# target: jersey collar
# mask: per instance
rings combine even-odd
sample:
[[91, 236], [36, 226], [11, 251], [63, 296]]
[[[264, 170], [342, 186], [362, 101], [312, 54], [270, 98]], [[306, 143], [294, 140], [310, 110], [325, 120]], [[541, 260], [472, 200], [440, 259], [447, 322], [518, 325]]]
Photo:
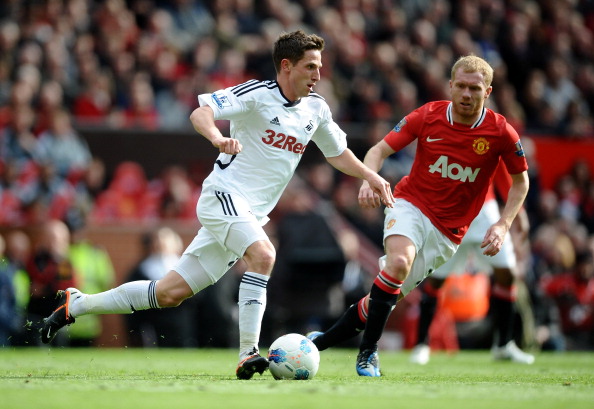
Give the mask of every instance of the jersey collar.
[[281, 95], [287, 102], [283, 104], [283, 106], [288, 107], [293, 107], [297, 105], [301, 102], [302, 98], [299, 99], [295, 101], [290, 101], [284, 94], [280, 86], [277, 81], [275, 81], [277, 84], [279, 92]]
[[[471, 127], [471, 129], [475, 128], [481, 125], [484, 120], [486, 116], [486, 109], [487, 108], [483, 107], [481, 114], [479, 117]], [[450, 102], [448, 106], [446, 111], [446, 115], [447, 119], [450, 124], [450, 125], [454, 125], [454, 123], [452, 113], [452, 102]]]

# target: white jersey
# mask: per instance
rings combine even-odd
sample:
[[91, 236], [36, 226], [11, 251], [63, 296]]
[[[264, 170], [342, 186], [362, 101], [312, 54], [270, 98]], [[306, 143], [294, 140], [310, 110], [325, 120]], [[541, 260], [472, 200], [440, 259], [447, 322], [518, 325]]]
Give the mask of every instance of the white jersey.
[[242, 84], [212, 93], [198, 95], [198, 101], [201, 106], [208, 105], [213, 109], [215, 120], [231, 120], [231, 137], [240, 141], [243, 146], [243, 151], [236, 155], [232, 155], [221, 153], [216, 160], [213, 170], [203, 183], [203, 189], [215, 189], [242, 195], [249, 203], [255, 216], [259, 218], [265, 218], [275, 206], [294, 172], [310, 140], [314, 141], [326, 158], [338, 156], [347, 148], [346, 135], [333, 120], [329, 107], [322, 97], [314, 93], [295, 102], [286, 99], [276, 81], [263, 81], [251, 80]]

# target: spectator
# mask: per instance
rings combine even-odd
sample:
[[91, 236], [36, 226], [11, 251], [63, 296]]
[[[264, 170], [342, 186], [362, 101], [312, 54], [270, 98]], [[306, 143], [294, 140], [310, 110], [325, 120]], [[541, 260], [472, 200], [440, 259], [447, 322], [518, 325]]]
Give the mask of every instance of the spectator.
[[81, 126], [104, 126], [110, 123], [110, 116], [113, 106], [114, 91], [113, 74], [105, 70], [101, 70], [93, 75], [84, 83], [82, 91], [75, 98], [73, 105], [73, 114], [77, 124]]
[[563, 132], [563, 125], [568, 118], [569, 108], [575, 103], [580, 115], [588, 115], [587, 107], [582, 100], [578, 89], [570, 78], [568, 62], [560, 56], [553, 56], [548, 61], [546, 67], [547, 82], [545, 83], [543, 98], [549, 103], [552, 110], [553, 120], [559, 130]]
[[175, 0], [167, 3], [166, 7], [170, 12], [174, 22], [174, 25], [177, 29], [178, 46], [184, 51], [189, 51], [198, 40], [209, 37], [214, 27], [214, 20], [209, 10], [206, 6], [203, 1], [197, 0]]
[[114, 175], [107, 189], [103, 191], [98, 195], [95, 206], [92, 211], [91, 218], [94, 222], [132, 221], [151, 220], [157, 217], [158, 213], [158, 195], [149, 190], [149, 184], [144, 170], [137, 162], [127, 161], [119, 164], [115, 170]]
[[43, 83], [41, 87], [36, 109], [36, 121], [34, 129], [34, 134], [38, 136], [42, 133], [48, 130], [51, 125], [52, 119], [56, 110], [64, 108], [64, 92], [61, 84], [57, 81], [51, 80]]
[[51, 112], [49, 120], [49, 127], [39, 137], [36, 149], [36, 158], [41, 164], [51, 163], [54, 165], [57, 175], [75, 182], [83, 176], [87, 169], [91, 160], [91, 152], [85, 140], [80, 137], [72, 125], [70, 114], [65, 110], [60, 108]]
[[[31, 345], [37, 345], [43, 317], [51, 313], [56, 307], [55, 293], [61, 288], [75, 285], [75, 273], [68, 256], [70, 241], [70, 234], [66, 225], [58, 220], [50, 220], [42, 225], [36, 247], [26, 266], [31, 282], [31, 295], [27, 309], [27, 320], [32, 324], [27, 334], [26, 344]], [[69, 341], [64, 337], [58, 340], [58, 344], [67, 345]]]
[[11, 161], [4, 163], [0, 159], [0, 225], [17, 225], [23, 222], [22, 205], [20, 200], [14, 189], [18, 176], [15, 162]]
[[[8, 59], [5, 57], [0, 59], [0, 106], [3, 106], [8, 103], [10, 97], [10, 93], [12, 82], [10, 76], [11, 75], [10, 70], [11, 65]], [[0, 123], [0, 127], [5, 124]], [[2, 40], [0, 37], [0, 41]], [[1, 31], [0, 34], [1, 37]]]
[[[148, 347], [185, 347], [196, 346], [192, 343], [194, 338], [193, 333], [195, 324], [191, 318], [193, 302], [183, 304], [176, 309], [167, 309], [138, 311], [134, 314], [128, 316], [127, 320], [130, 332], [140, 337], [141, 346]], [[163, 227], [156, 230], [149, 235], [148, 244], [149, 253], [134, 269], [130, 274], [127, 281], [144, 280], [157, 280], [177, 262], [183, 249], [181, 237], [168, 227]]]
[[30, 245], [28, 236], [20, 230], [13, 230], [6, 234], [5, 239], [0, 236], [0, 284], [2, 295], [0, 301], [0, 334], [0, 345], [9, 346], [19, 346], [23, 344], [23, 334], [25, 330], [25, 319], [30, 290], [30, 282], [27, 273], [24, 268], [24, 261], [28, 256]]
[[0, 234], [0, 347], [11, 346], [11, 341], [12, 333], [17, 329], [19, 324], [18, 319], [18, 312], [15, 293], [15, 289], [13, 285], [13, 274], [8, 261], [5, 257], [5, 239]]
[[128, 105], [123, 109], [122, 126], [126, 128], [138, 128], [150, 130], [157, 130], [159, 123], [159, 114], [156, 108], [154, 91], [150, 83], [148, 74], [142, 72], [135, 75], [130, 85], [130, 99]]
[[166, 220], [169, 219], [194, 220], [196, 215], [196, 206], [197, 200], [200, 194], [200, 188], [193, 183], [184, 169], [178, 166], [172, 166], [165, 170], [161, 178], [163, 185], [163, 191], [161, 194], [162, 199], [160, 209], [160, 217]]
[[[115, 281], [115, 273], [110, 256], [104, 249], [91, 242], [86, 235], [87, 221], [84, 213], [79, 211], [79, 217], [70, 217], [68, 225], [70, 232], [71, 241], [68, 251], [68, 257], [73, 266], [76, 282], [83, 291], [96, 292], [104, 291], [112, 287]], [[68, 329], [68, 334], [70, 338], [70, 346], [92, 346], [103, 331], [101, 317], [90, 315], [77, 320], [77, 326]]]
[[14, 106], [10, 114], [9, 124], [0, 130], [0, 160], [4, 162], [13, 162], [17, 167], [17, 174], [21, 172], [28, 162], [33, 162], [35, 159], [35, 155], [37, 140], [32, 132], [35, 119], [35, 114], [33, 108], [26, 104]]

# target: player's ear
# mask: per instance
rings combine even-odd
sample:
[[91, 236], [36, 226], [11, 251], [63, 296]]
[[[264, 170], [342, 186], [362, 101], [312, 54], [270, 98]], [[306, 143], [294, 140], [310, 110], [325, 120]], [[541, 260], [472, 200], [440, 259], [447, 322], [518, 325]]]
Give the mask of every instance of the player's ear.
[[290, 60], [288, 59], [282, 59], [280, 63], [281, 71], [290, 71], [292, 66], [292, 64]]
[[485, 95], [485, 99], [489, 98], [490, 95], [492, 91], [493, 87], [491, 86], [489, 86], [486, 90]]

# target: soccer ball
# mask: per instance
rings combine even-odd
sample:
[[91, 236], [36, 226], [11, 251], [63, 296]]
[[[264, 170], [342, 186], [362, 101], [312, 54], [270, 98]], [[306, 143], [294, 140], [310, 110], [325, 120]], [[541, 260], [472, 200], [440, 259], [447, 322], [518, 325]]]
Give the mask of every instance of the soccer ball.
[[296, 333], [292, 333], [281, 336], [271, 344], [268, 352], [269, 370], [275, 379], [302, 380], [312, 379], [318, 371], [320, 358], [319, 351], [313, 342], [304, 336]]

